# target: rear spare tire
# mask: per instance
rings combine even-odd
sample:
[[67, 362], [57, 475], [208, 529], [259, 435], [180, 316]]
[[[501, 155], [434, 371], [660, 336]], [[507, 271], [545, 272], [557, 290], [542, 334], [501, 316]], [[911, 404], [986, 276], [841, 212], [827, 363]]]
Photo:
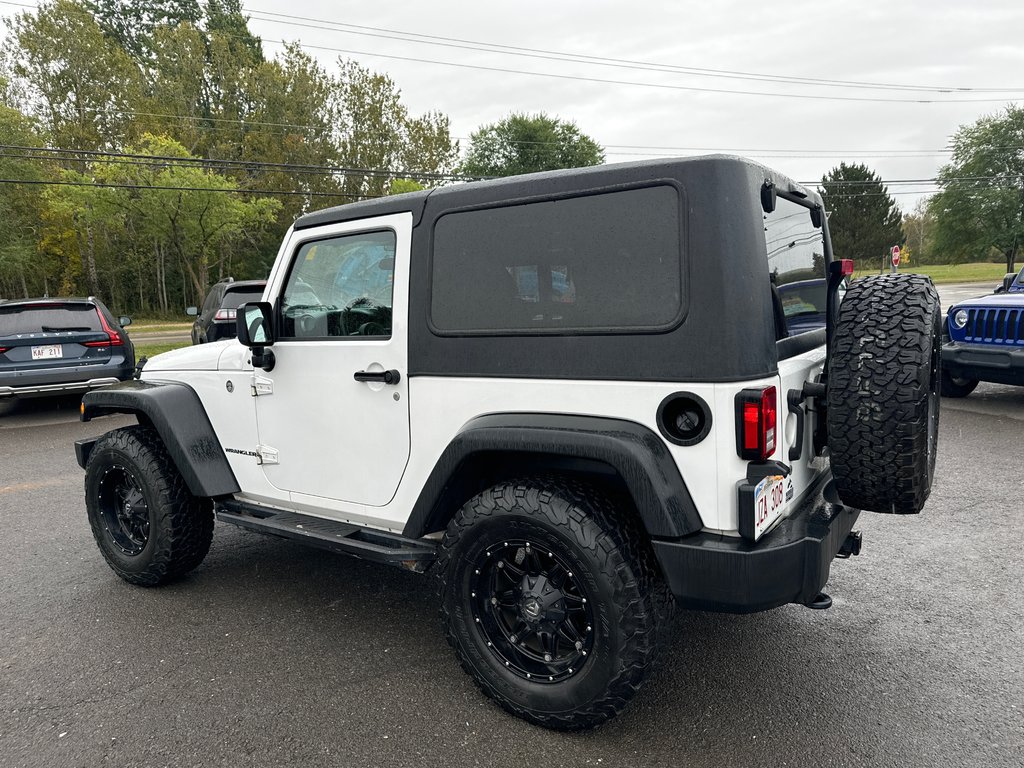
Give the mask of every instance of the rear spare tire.
[[894, 274], [861, 278], [852, 284], [839, 308], [828, 367], [827, 422], [832, 469], [840, 499], [848, 505], [870, 511], [903, 514], [919, 514], [931, 490], [937, 448], [941, 373], [941, 313], [938, 295], [930, 279], [922, 275]]

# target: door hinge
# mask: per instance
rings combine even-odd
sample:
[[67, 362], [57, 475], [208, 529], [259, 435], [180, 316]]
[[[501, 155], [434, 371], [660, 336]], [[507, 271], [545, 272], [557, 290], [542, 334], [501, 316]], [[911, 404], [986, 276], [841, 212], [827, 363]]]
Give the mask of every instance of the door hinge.
[[254, 374], [251, 385], [251, 395], [254, 397], [273, 394], [273, 380], [269, 378]]
[[264, 465], [273, 464], [279, 464], [279, 450], [266, 446], [261, 445], [256, 447], [259, 455], [260, 461], [259, 463]]

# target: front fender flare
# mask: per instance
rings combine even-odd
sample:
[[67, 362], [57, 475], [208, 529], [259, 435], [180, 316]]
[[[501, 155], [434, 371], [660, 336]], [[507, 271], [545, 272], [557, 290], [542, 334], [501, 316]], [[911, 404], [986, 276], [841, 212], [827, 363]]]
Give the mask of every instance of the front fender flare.
[[[190, 387], [179, 382], [156, 383], [140, 381], [128, 381], [114, 386], [89, 392], [83, 398], [81, 420], [86, 421], [105, 413], [134, 413], [141, 423], [151, 425], [159, 435], [192, 494], [198, 497], [216, 497], [240, 492], [240, 488], [198, 394]], [[84, 468], [95, 440], [76, 441], [76, 454], [80, 465]]]

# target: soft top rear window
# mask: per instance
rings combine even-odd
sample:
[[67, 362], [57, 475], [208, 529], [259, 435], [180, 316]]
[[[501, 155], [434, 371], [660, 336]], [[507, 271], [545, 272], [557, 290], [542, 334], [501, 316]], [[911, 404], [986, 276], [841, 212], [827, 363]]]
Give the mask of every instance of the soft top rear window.
[[432, 261], [431, 326], [440, 335], [620, 333], [665, 330], [680, 322], [684, 313], [682, 210], [679, 189], [663, 184], [619, 191], [451, 213], [438, 218], [434, 232]]
[[37, 305], [0, 305], [0, 335], [8, 335], [68, 331], [103, 331], [96, 307], [85, 303], [73, 303], [71, 304]]

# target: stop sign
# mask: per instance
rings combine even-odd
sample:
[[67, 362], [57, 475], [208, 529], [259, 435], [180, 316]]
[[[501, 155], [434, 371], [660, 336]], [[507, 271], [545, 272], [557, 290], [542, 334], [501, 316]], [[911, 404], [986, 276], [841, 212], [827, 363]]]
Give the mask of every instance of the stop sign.
[[891, 252], [891, 260], [894, 267], [898, 266], [900, 262], [900, 249], [898, 245], [892, 247]]

